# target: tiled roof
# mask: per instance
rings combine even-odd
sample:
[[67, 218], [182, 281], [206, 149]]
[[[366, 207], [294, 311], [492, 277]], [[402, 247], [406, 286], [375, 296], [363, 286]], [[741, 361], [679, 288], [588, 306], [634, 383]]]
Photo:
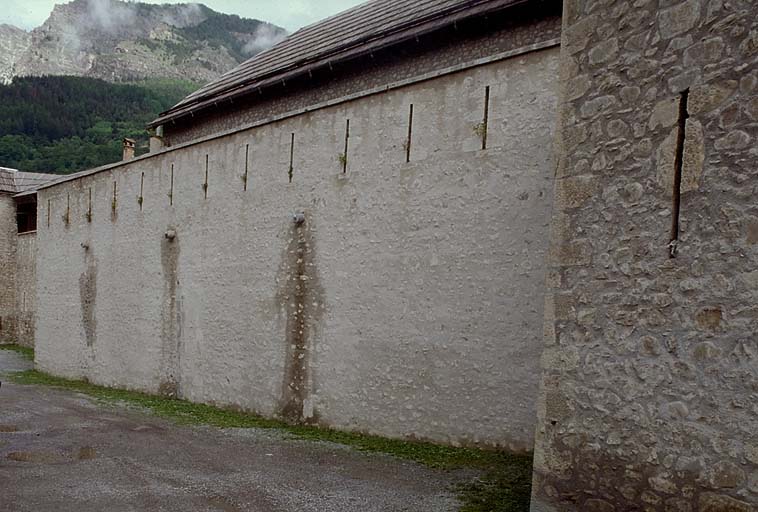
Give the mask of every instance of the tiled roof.
[[372, 0], [299, 30], [277, 45], [253, 57], [187, 97], [150, 124], [154, 127], [204, 108], [282, 81], [326, 65], [367, 54], [380, 48], [399, 43], [471, 16], [493, 11], [512, 5], [522, 3], [527, 0]]
[[10, 169], [0, 167], [0, 192], [15, 193], [15, 176], [13, 173], [17, 172], [17, 171]]
[[0, 167], [0, 193], [6, 193], [15, 194], [25, 192], [36, 189], [58, 178], [58, 175], [37, 173], [22, 172], [12, 169]]

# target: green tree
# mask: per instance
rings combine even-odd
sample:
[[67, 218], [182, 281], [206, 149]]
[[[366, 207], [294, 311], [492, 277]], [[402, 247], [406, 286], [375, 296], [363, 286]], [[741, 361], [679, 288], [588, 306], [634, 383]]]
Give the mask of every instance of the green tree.
[[118, 161], [121, 156], [121, 140], [125, 137], [135, 138], [139, 149], [146, 147], [148, 136], [145, 125], [198, 87], [195, 83], [167, 80], [155, 80], [131, 84], [113, 84], [101, 80], [81, 77], [47, 76], [16, 78], [11, 85], [0, 86], [0, 166], [40, 172], [71, 173]]

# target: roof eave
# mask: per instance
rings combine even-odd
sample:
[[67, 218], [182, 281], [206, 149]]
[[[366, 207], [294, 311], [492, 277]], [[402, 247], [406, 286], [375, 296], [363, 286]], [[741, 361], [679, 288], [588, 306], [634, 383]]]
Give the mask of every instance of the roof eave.
[[417, 25], [406, 27], [402, 31], [379, 38], [374, 35], [372, 40], [359, 42], [346, 49], [342, 48], [339, 52], [318, 56], [317, 60], [307, 65], [299, 65], [287, 71], [278, 71], [269, 77], [246, 84], [199, 101], [195, 104], [184, 105], [175, 111], [168, 110], [147, 125], [148, 130], [169, 123], [175, 123], [182, 119], [217, 106], [221, 103], [228, 102], [286, 81], [295, 79], [324, 67], [336, 65], [371, 54], [381, 50], [400, 45], [432, 32], [443, 29], [465, 19], [484, 15], [522, 4], [532, 2], [536, 0], [493, 0], [453, 13], [447, 13], [439, 18], [431, 20], [425, 20]]
[[15, 198], [28, 197], [26, 196], [36, 195], [39, 189], [44, 187], [41, 186], [37, 187], [13, 194], [12, 197]]

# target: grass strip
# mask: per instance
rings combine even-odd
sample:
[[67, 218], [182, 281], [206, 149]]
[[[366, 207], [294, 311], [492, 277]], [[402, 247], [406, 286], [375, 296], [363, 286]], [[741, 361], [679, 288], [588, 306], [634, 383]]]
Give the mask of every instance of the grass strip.
[[34, 350], [35, 349], [14, 344], [0, 344], [0, 350], [6, 350], [15, 352], [21, 355], [25, 358], [32, 361], [34, 360]]

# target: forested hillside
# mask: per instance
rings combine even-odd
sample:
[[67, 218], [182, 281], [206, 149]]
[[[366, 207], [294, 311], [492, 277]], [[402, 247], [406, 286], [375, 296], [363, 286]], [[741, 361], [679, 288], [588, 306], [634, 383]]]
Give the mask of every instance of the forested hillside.
[[78, 77], [48, 76], [16, 78], [12, 84], [0, 87], [0, 166], [14, 168], [24, 171], [50, 172], [66, 174], [117, 161], [121, 158], [122, 147], [121, 140], [125, 137], [134, 138], [137, 142], [139, 155], [147, 150], [148, 139], [145, 124], [200, 86], [192, 83], [167, 80], [157, 80], [132, 84], [113, 84], [97, 79]]

